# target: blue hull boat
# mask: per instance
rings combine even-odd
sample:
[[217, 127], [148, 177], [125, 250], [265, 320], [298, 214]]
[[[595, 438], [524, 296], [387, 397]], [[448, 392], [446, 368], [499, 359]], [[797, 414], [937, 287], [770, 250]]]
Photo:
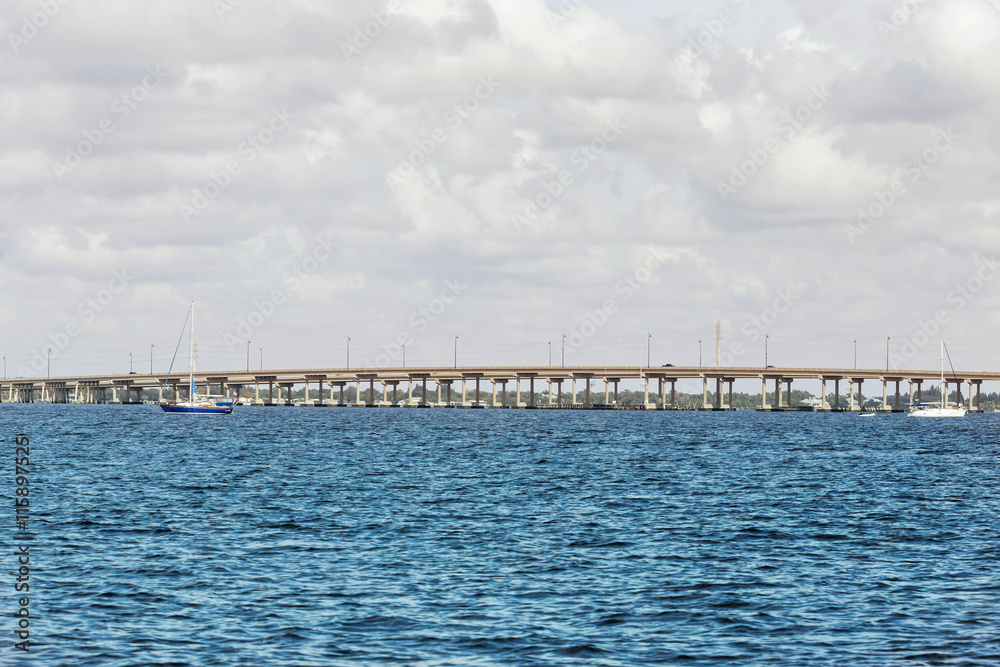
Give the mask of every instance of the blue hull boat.
[[[198, 396], [194, 380], [194, 375], [196, 364], [196, 359], [194, 337], [194, 302], [192, 302], [188, 316], [190, 320], [190, 337], [189, 396], [187, 401], [170, 403], [158, 403], [166, 414], [231, 414], [234, 407], [234, 402], [231, 398], [223, 397], [218, 398], [206, 397], [202, 398]], [[171, 370], [174, 365], [171, 361]], [[174, 354], [176, 358], [176, 348]]]
[[160, 404], [163, 411], [169, 414], [230, 414], [233, 410], [233, 405], [217, 405], [210, 402], [204, 403], [194, 403]]

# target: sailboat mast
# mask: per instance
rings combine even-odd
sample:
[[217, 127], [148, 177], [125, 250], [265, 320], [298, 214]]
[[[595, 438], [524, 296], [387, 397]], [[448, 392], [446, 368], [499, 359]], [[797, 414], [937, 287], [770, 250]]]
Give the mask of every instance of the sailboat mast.
[[195, 369], [196, 359], [195, 359], [194, 336], [195, 325], [194, 320], [194, 302], [192, 301], [190, 305], [191, 322], [189, 342], [190, 352], [189, 374], [191, 399], [193, 399], [195, 388], [193, 376]]
[[947, 400], [948, 400], [944, 376], [944, 349], [943, 336], [940, 339], [940, 354], [941, 376], [942, 408], [947, 408]]

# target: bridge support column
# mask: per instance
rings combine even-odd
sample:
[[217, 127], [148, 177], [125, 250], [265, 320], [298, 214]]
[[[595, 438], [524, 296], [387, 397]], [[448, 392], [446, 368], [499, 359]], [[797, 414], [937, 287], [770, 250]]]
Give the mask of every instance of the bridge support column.
[[827, 382], [825, 376], [821, 380], [821, 410], [825, 411], [827, 409], [826, 392]]
[[887, 395], [887, 386], [888, 382], [887, 379], [883, 378], [883, 389], [882, 406], [882, 410], [885, 410], [887, 407], [888, 396]]
[[895, 382], [895, 410], [898, 411], [900, 410], [900, 380], [897, 379]]
[[528, 405], [533, 408], [536, 406], [535, 399], [534, 381], [535, 379], [533, 375], [529, 380], [529, 390], [530, 392]]
[[733, 401], [733, 390], [734, 380], [728, 380], [729, 387], [728, 394], [728, 410], [734, 410]]
[[577, 401], [577, 390], [576, 379], [575, 376], [572, 380], [571, 391], [572, 389], [571, 405], [576, 405]]
[[[427, 393], [427, 376], [422, 377], [422, 388], [421, 405], [425, 407], [427, 406], [427, 399], [426, 401]], [[477, 382], [478, 385], [478, 379]]]
[[714, 406], [716, 410], [722, 410], [722, 387], [723, 383], [722, 378], [716, 378], [715, 406]]
[[643, 403], [644, 410], [649, 404], [649, 379], [647, 375], [644, 379], [644, 405]]
[[466, 381], [464, 377], [462, 380], [462, 386], [461, 403], [464, 408], [465, 402], [466, 404], [467, 390]]
[[610, 381], [608, 378], [604, 378], [605, 386], [605, 401], [604, 401], [606, 405], [610, 405]]
[[554, 403], [553, 390], [552, 392], [553, 386], [553, 382], [550, 377], [548, 380], [548, 405], [553, 405]]
[[585, 380], [585, 407], [592, 407], [590, 392], [591, 386], [591, 378], [587, 377]]
[[515, 378], [515, 408], [521, 408], [521, 382], [520, 378]]
[[703, 375], [703, 401], [702, 408], [703, 410], [708, 408], [708, 377]]
[[[491, 407], [497, 407], [497, 382], [495, 379], [491, 381], [492, 387], [492, 398]], [[550, 403], [551, 401], [551, 395], [550, 396]], [[551, 381], [549, 386], [551, 387]], [[551, 394], [551, 388], [549, 393]]]
[[762, 390], [761, 405], [761, 409], [764, 410], [768, 407], [766, 400], [767, 387], [766, 384], [766, 378], [762, 377]]

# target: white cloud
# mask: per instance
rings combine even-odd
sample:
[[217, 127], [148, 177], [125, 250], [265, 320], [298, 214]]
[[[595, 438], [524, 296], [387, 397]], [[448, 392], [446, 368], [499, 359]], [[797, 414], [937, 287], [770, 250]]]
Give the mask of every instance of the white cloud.
[[[685, 49], [732, 2], [692, 9], [689, 3], [582, 4], [567, 15], [540, 0], [423, 0], [406, 4], [358, 55], [346, 60], [340, 45], [371, 21], [378, 2], [242, 4], [220, 19], [209, 2], [71, 3], [18, 51], [0, 50], [0, 279], [7, 288], [1, 309], [7, 358], [29, 357], [116, 268], [135, 271], [136, 283], [63, 353], [59, 363], [88, 370], [149, 346], [166, 351], [190, 298], [200, 301], [203, 368], [240, 366], [219, 340], [320, 239], [331, 234], [341, 247], [254, 336], [274, 365], [330, 364], [349, 335], [359, 355], [390, 337], [445, 279], [459, 278], [470, 286], [457, 309], [418, 337], [412, 349], [429, 363], [450, 353], [451, 336], [482, 342], [506, 360], [574, 325], [578, 314], [598, 305], [653, 244], [680, 253], [597, 337], [626, 342], [581, 349], [575, 361], [632, 362], [654, 330], [667, 356], [691, 352], [690, 336], [710, 338], [716, 317], [736, 324], [759, 312], [790, 279], [816, 285], [781, 324], [823, 341], [847, 328], [874, 336], [929, 315], [950, 287], [931, 276], [962, 276], [973, 254], [995, 246], [998, 123], [990, 109], [1000, 90], [995, 74], [1000, 13], [987, 2], [927, 3], [891, 35], [877, 29], [890, 10], [881, 2], [750, 3], [702, 50]], [[943, 127], [962, 136], [854, 245], [842, 230]], [[999, 300], [987, 291], [955, 315], [948, 337], [974, 339]], [[734, 197], [720, 200], [717, 183], [773, 137], [777, 147]], [[177, 210], [234, 159], [241, 169], [188, 225]], [[115, 126], [62, 181], [52, 168], [107, 117]], [[574, 178], [521, 234], [511, 222], [565, 171]], [[169, 75], [122, 119], [111, 105], [138, 85], [152, 65]], [[431, 132], [446, 132], [413, 174], [392, 185], [386, 179]], [[243, 144], [265, 128], [276, 109], [287, 109], [295, 118], [250, 160]], [[613, 117], [627, 127], [592, 160], [577, 160]], [[823, 86], [831, 94], [792, 132], [787, 119]], [[484, 76], [501, 84], [461, 117], [448, 112], [474, 95]], [[817, 343], [794, 361], [816, 365], [843, 361]], [[0, 19], [12, 31], [34, 4], [5, 4]], [[490, 363], [490, 354], [469, 348], [467, 361]], [[25, 325], [18, 316], [28, 308], [47, 314]]]

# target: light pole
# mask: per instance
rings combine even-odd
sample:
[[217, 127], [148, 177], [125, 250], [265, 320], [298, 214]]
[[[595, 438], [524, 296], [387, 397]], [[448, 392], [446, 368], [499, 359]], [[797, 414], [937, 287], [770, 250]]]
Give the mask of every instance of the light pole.
[[350, 345], [351, 339], [349, 336], [347, 339], [346, 368], [348, 371], [350, 367]]
[[153, 352], [154, 344], [151, 343], [150, 358], [150, 373], [152, 376], [153, 372]]
[[263, 347], [259, 348], [260, 358], [260, 367], [261, 371], [263, 370], [262, 353], [262, 348]]
[[768, 365], [768, 341], [769, 337], [766, 333], [765, 338], [765, 369]]
[[551, 341], [548, 341], [548, 351], [549, 365], [551, 368], [552, 364], [552, 356]]
[[5, 380], [6, 378], [6, 358], [7, 357], [3, 356], [3, 361], [4, 375]]
[[565, 346], [566, 336], [564, 333], [562, 336], [562, 345], [561, 362], [561, 366], [565, 368]]
[[132, 374], [133, 370], [133, 356], [132, 352], [129, 352], [130, 360], [130, 374]]
[[890, 338], [891, 337], [887, 336], [886, 355], [886, 369], [888, 372], [889, 368], [889, 344]]
[[404, 343], [404, 345], [402, 345], [402, 367], [405, 368], [405, 352], [406, 348]]
[[[50, 362], [51, 348], [48, 348], [47, 353], [47, 377], [50, 377]], [[131, 354], [130, 352], [130, 356], [131, 358]]]
[[698, 342], [699, 344], [699, 368], [702, 367], [702, 341], [700, 338]]
[[[457, 345], [459, 337], [456, 333], [454, 340], [454, 367], [457, 368]], [[464, 401], [464, 396], [463, 399]]]
[[250, 346], [251, 342], [248, 338], [247, 345], [246, 367], [247, 372], [249, 372], [249, 362]]
[[650, 349], [651, 337], [651, 333], [648, 333], [647, 338], [647, 368], [651, 367], [650, 366]]
[[857, 369], [857, 339], [854, 339], [854, 369]]

